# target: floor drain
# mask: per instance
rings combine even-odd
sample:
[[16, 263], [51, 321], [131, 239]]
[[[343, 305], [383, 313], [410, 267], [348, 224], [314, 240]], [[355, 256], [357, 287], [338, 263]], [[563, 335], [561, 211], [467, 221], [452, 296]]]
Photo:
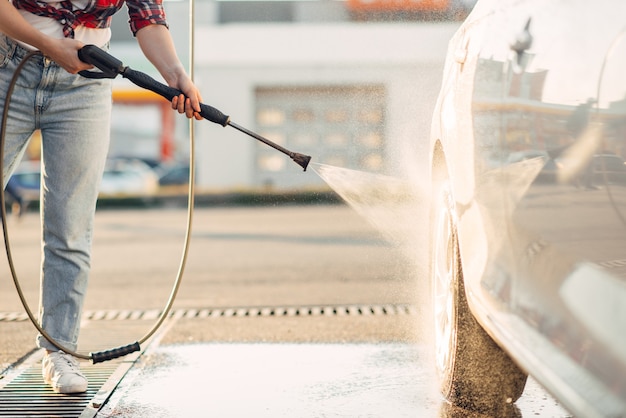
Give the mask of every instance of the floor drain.
[[[38, 417], [91, 418], [97, 415], [102, 406], [106, 404], [120, 382], [144, 352], [168, 330], [169, 326], [164, 326], [143, 344], [141, 350], [103, 363], [93, 364], [88, 361], [80, 361], [81, 370], [88, 380], [88, 390], [82, 394], [64, 395], [55, 393], [43, 380], [41, 373], [41, 362], [44, 353], [44, 349], [36, 349], [8, 369], [4, 370], [0, 376], [0, 417]], [[136, 331], [133, 323], [127, 322], [121, 325], [114, 335], [103, 332], [93, 334], [89, 344], [82, 349], [83, 353], [100, 351], [105, 348], [119, 346], [121, 342], [128, 341], [128, 337]], [[170, 326], [175, 321], [169, 321]]]
[[[196, 318], [245, 317], [321, 316], [334, 317], [342, 316], [397, 315], [412, 315], [416, 314], [416, 308], [409, 304], [369, 304], [367, 305], [339, 305], [305, 306], [261, 307], [231, 307], [209, 308], [187, 308], [175, 309], [170, 313], [170, 317], [191, 319]], [[106, 310], [88, 311], [83, 315], [83, 319], [92, 321], [121, 320], [156, 320], [162, 311], [156, 310]], [[26, 313], [8, 312], [0, 312], [0, 322], [17, 322], [29, 320]]]
[[87, 391], [81, 394], [64, 395], [55, 393], [43, 380], [41, 373], [41, 364], [42, 350], [39, 350], [26, 359], [23, 364], [7, 374], [0, 382], [0, 417], [77, 417], [81, 418], [94, 416], [104, 400], [108, 397], [121, 377], [133, 363], [127, 362], [113, 362], [94, 365], [81, 363], [81, 368], [89, 383]]

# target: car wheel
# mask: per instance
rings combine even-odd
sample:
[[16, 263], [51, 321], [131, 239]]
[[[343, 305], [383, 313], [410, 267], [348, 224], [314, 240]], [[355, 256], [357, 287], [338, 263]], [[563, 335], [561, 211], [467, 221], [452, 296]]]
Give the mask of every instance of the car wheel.
[[522, 394], [527, 376], [493, 340], [478, 323], [470, 311], [465, 292], [453, 198], [449, 189], [444, 186], [433, 200], [432, 217], [433, 223], [431, 265], [431, 276], [433, 293], [435, 354], [436, 367], [441, 383], [441, 392], [451, 404], [465, 409], [502, 417], [510, 407]]
[[[439, 411], [438, 418], [492, 418], [495, 416], [491, 414], [486, 414], [457, 407], [446, 402], [443, 402], [440, 407]], [[523, 418], [522, 412], [520, 410], [516, 405], [510, 404], [505, 409], [504, 413], [497, 415], [498, 418]]]

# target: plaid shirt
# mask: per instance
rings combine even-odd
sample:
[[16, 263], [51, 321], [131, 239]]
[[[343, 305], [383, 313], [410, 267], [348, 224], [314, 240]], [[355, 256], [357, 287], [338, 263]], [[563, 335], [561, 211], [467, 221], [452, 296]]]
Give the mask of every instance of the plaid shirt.
[[162, 5], [162, 0], [89, 0], [88, 5], [83, 9], [76, 9], [70, 0], [63, 0], [58, 3], [58, 8], [44, 1], [32, 0], [12, 0], [13, 5], [17, 8], [41, 16], [54, 18], [63, 25], [64, 36], [74, 38], [74, 29], [81, 25], [90, 28], [105, 28], [110, 27], [111, 18], [126, 2], [129, 12], [131, 30], [134, 36], [140, 28], [153, 24], [159, 24], [167, 26], [165, 12]]

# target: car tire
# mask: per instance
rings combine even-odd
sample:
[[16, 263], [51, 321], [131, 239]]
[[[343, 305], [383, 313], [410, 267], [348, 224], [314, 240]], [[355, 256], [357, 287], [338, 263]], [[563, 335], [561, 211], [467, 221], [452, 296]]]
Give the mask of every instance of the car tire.
[[[494, 418], [494, 415], [490, 414], [486, 414], [461, 408], [444, 401], [441, 405], [439, 411], [438, 418]], [[524, 418], [521, 411], [515, 404], [510, 404], [505, 409], [504, 413], [497, 415], [498, 418]]]
[[434, 198], [431, 213], [432, 228], [431, 239], [432, 246], [431, 257], [431, 281], [433, 297], [435, 354], [436, 369], [441, 383], [441, 391], [446, 400], [456, 407], [496, 416], [506, 416], [512, 405], [522, 394], [528, 375], [523, 372], [483, 329], [470, 311], [466, 295], [461, 264], [455, 207], [451, 192], [448, 188], [442, 187]]

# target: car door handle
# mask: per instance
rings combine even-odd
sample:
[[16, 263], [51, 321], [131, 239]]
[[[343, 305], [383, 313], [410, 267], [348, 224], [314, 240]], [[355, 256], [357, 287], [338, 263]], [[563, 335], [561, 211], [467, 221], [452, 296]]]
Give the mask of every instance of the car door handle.
[[518, 56], [518, 58], [527, 50], [532, 46], [533, 37], [530, 31], [531, 18], [529, 17], [522, 31], [518, 33], [510, 47]]

